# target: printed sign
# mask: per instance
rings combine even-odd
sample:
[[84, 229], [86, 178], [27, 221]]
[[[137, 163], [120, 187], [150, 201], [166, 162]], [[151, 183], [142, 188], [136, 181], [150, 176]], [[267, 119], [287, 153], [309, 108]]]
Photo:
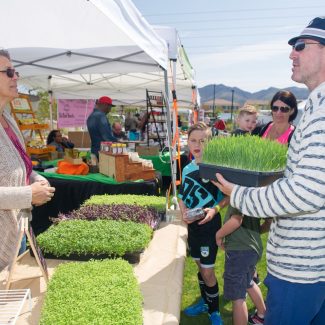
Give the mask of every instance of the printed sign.
[[28, 101], [26, 98], [15, 98], [11, 103], [14, 110], [24, 110], [29, 111], [30, 109]]
[[43, 255], [41, 250], [36, 241], [36, 238], [33, 231], [31, 226], [29, 226], [29, 230], [25, 230], [29, 241], [29, 243], [32, 249], [36, 259], [41, 269], [43, 274], [45, 274], [45, 278], [47, 281], [49, 277], [48, 273], [47, 264], [45, 259]]
[[71, 127], [81, 127], [86, 125], [87, 118], [93, 110], [95, 104], [95, 100], [91, 99], [83, 99], [79, 100], [79, 99], [73, 100], [75, 99], [58, 99], [58, 128]]

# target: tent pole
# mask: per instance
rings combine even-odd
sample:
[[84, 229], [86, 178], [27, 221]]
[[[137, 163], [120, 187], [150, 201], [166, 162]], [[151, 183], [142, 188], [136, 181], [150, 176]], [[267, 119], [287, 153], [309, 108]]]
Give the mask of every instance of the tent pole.
[[53, 97], [52, 86], [51, 79], [52, 81], [52, 76], [48, 76], [48, 93], [50, 96], [49, 101], [49, 105], [50, 121], [50, 125], [52, 131], [54, 129], [53, 124]]
[[167, 125], [167, 129], [169, 145], [169, 149], [170, 159], [171, 168], [172, 174], [171, 172], [172, 184], [172, 192], [173, 196], [172, 199], [172, 203], [174, 207], [175, 210], [179, 208], [176, 193], [176, 173], [174, 173], [174, 170], [173, 165], [175, 165], [175, 162], [173, 158], [172, 145], [172, 139], [171, 120], [170, 109], [169, 92], [168, 79], [167, 70], [164, 69], [165, 90], [166, 103]]

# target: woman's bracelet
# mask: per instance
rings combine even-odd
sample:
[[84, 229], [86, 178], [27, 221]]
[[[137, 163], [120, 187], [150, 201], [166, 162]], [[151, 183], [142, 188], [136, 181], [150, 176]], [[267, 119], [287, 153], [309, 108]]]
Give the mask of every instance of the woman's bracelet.
[[221, 209], [221, 208], [219, 204], [217, 204], [214, 208], [217, 214]]

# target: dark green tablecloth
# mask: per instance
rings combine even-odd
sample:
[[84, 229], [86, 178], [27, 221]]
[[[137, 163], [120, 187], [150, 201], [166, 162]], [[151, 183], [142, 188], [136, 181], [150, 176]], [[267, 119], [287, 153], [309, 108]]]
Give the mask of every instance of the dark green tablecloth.
[[[160, 172], [162, 176], [171, 176], [170, 157], [169, 152], [165, 152], [167, 153], [160, 154], [159, 156], [141, 156], [141, 158], [150, 160], [153, 162], [153, 166], [156, 170]], [[43, 166], [54, 165], [52, 166], [56, 166], [59, 159], [57, 160], [49, 161], [45, 161], [43, 162]], [[91, 176], [92, 177], [88, 180], [93, 180], [97, 181], [97, 179], [95, 179]], [[107, 180], [104, 182], [112, 183], [111, 181]], [[89, 174], [92, 175], [97, 175], [95, 174]], [[49, 173], [46, 174], [49, 175]], [[84, 177], [86, 176], [81, 176]]]

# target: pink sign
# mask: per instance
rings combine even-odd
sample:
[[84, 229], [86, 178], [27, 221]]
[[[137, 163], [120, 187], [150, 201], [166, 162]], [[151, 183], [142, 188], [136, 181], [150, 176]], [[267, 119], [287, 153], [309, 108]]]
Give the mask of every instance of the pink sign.
[[58, 99], [58, 128], [71, 127], [76, 127], [85, 126], [88, 117], [93, 110], [95, 104], [95, 100], [91, 99], [87, 100], [83, 99], [80, 100], [76, 99]]

